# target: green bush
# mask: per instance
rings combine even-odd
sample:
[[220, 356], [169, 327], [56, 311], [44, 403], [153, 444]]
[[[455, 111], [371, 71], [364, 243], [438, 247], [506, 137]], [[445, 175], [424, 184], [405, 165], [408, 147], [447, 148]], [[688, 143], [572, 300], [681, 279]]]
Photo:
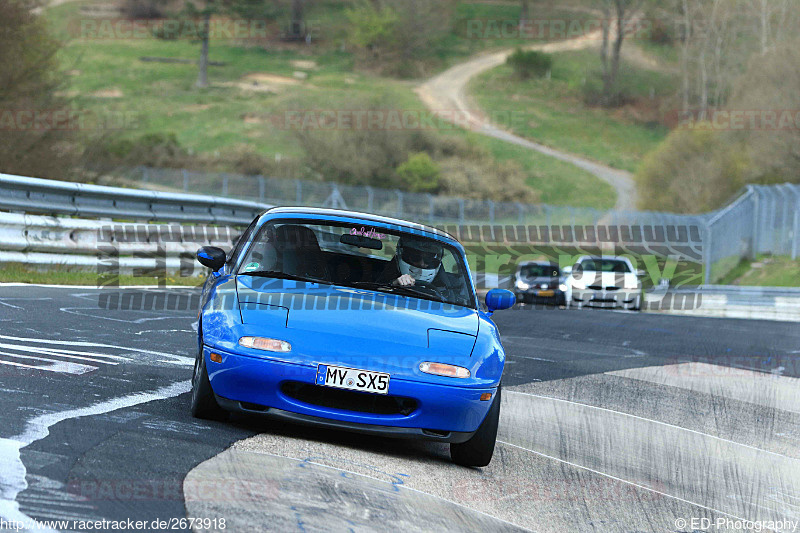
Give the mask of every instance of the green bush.
[[543, 77], [552, 69], [553, 59], [551, 55], [542, 52], [534, 51], [525, 51], [518, 49], [508, 57], [506, 62], [514, 69], [516, 75], [521, 79], [526, 80], [535, 77]]
[[410, 155], [408, 160], [397, 168], [397, 174], [403, 181], [409, 191], [416, 192], [431, 192], [437, 190], [439, 185], [440, 171], [439, 166], [435, 163], [427, 153], [422, 152]]
[[644, 159], [636, 176], [639, 186], [639, 207], [644, 209], [682, 213], [697, 213], [706, 212], [725, 204], [744, 184], [743, 178], [749, 163], [744, 147], [729, 145], [720, 133], [707, 124], [698, 123], [692, 129], [675, 129], [661, 145]]

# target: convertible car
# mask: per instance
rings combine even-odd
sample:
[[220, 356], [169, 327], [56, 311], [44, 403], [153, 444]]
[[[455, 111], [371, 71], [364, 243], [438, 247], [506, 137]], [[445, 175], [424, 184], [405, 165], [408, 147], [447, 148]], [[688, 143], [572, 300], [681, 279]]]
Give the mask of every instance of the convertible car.
[[506, 359], [497, 328], [489, 316], [516, 303], [514, 293], [496, 289], [487, 294], [484, 309], [480, 306], [462, 246], [452, 236], [434, 228], [400, 220], [340, 210], [301, 208], [273, 208], [255, 218], [228, 254], [219, 248], [203, 247], [197, 253], [198, 262], [211, 269], [203, 288], [198, 331], [198, 352], [193, 371], [191, 409], [195, 417], [224, 420], [229, 412], [257, 414], [281, 420], [394, 437], [429, 439], [449, 443], [453, 462], [467, 466], [487, 466], [493, 454], [501, 404], [501, 379]]

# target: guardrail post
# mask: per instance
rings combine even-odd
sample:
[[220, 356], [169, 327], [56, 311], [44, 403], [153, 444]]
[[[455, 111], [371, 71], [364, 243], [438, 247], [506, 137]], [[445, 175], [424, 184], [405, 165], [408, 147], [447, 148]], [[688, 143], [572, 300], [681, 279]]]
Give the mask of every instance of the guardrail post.
[[396, 191], [397, 197], [397, 214], [398, 218], [402, 217], [403, 213], [403, 194], [400, 190]]
[[[792, 211], [794, 192], [791, 186], [789, 183], [777, 186], [782, 190], [786, 190], [789, 193], [782, 196], [781, 200], [783, 204], [783, 213], [781, 229], [781, 247], [786, 246], [786, 252], [784, 253], [790, 254], [791, 252], [794, 234], [793, 233], [793, 219], [790, 224], [790, 216]], [[781, 250], [781, 255], [783, 255], [783, 250]]]
[[800, 239], [800, 191], [794, 189], [796, 187], [789, 185], [790, 189], [795, 199], [795, 207], [793, 215], [792, 230], [791, 234], [792, 238], [791, 249], [791, 259], [796, 261], [798, 253], [798, 242]]
[[711, 254], [712, 256], [712, 231], [711, 224], [707, 221], [705, 225], [705, 243], [704, 247], [705, 251], [704, 264], [704, 285], [710, 285], [712, 261]]
[[183, 185], [183, 190], [184, 192], [188, 192], [189, 188], [189, 180], [188, 173], [186, 169], [182, 169]]
[[223, 174], [222, 179], [222, 196], [228, 196], [229, 184], [229, 177], [226, 172], [226, 174]]
[[494, 224], [495, 218], [495, 204], [492, 200], [488, 200], [489, 206], [489, 220], [490, 224]]
[[260, 175], [258, 176], [257, 176], [259, 187], [259, 197], [260, 201], [263, 201], [265, 197], [266, 187], [265, 179], [264, 176]]

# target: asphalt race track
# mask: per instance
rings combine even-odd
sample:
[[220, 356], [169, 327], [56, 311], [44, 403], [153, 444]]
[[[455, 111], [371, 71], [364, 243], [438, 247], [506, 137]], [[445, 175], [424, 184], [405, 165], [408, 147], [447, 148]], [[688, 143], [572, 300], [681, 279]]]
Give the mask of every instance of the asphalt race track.
[[[496, 314], [508, 355], [498, 445], [490, 467], [472, 470], [450, 464], [447, 445], [386, 439], [243, 418], [221, 423], [193, 420], [188, 409], [197, 312], [192, 289], [136, 289], [124, 293], [173, 298], [155, 309], [115, 310], [107, 289], [6, 285], [0, 287], [0, 389], [3, 401], [0, 429], [0, 519], [146, 521], [162, 520], [178, 529], [241, 531], [455, 530], [462, 531], [743, 531], [740, 521], [765, 521], [776, 531], [793, 531], [792, 521], [800, 521], [800, 333], [796, 323], [686, 317], [607, 311], [525, 308]], [[700, 520], [726, 524], [714, 530]]]

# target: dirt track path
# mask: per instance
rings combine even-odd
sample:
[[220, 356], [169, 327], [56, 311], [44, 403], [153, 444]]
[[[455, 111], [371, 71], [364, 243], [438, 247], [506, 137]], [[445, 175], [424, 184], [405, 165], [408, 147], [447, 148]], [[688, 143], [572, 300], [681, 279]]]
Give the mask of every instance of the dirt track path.
[[[466, 88], [470, 80], [484, 72], [505, 63], [506, 59], [514, 50], [508, 49], [502, 51], [479, 55], [463, 63], [457, 65], [441, 73], [425, 82], [416, 89], [417, 94], [432, 112], [457, 111], [460, 117], [470, 124], [473, 130], [544, 154], [574, 165], [594, 175], [613, 186], [617, 193], [616, 210], [635, 210], [636, 200], [636, 188], [632, 176], [629, 172], [609, 167], [591, 160], [526, 139], [492, 125], [471, 101], [466, 93]], [[526, 50], [537, 50], [549, 53], [585, 49], [601, 41], [601, 35], [599, 31], [570, 40], [526, 46]]]

